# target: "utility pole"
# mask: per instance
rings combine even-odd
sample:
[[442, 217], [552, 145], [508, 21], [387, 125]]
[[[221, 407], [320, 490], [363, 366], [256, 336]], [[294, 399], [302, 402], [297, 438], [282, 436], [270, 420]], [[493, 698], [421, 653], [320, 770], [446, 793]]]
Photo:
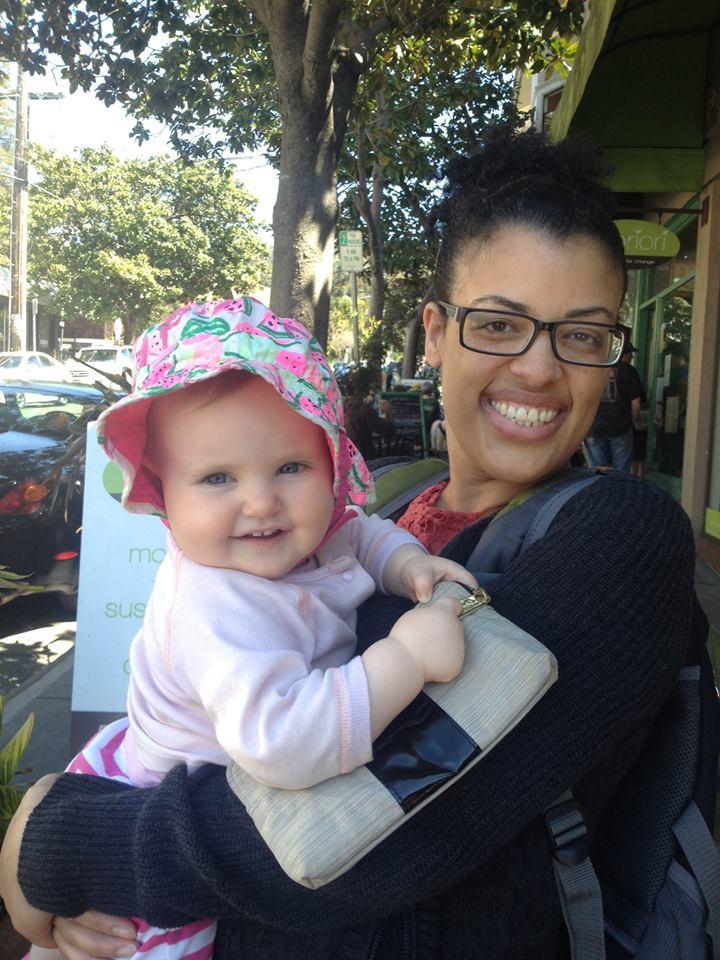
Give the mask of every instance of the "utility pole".
[[13, 174], [10, 264], [10, 295], [8, 309], [10, 320], [10, 347], [25, 351], [27, 344], [27, 260], [28, 218], [28, 169], [27, 156], [28, 134], [28, 96], [26, 78], [22, 65], [18, 63], [17, 72], [16, 115]]

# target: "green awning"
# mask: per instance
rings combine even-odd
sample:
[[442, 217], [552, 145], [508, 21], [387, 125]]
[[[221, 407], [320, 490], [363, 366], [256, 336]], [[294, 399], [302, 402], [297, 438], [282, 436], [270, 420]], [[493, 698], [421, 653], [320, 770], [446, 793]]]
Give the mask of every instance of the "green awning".
[[702, 185], [704, 165], [704, 129], [709, 45], [713, 30], [719, 29], [720, 9], [716, 0], [594, 0], [591, 13], [582, 35], [576, 60], [549, 129], [555, 139], [569, 134], [585, 136], [602, 146], [615, 171], [609, 185], [618, 192], [661, 192], [696, 191]]

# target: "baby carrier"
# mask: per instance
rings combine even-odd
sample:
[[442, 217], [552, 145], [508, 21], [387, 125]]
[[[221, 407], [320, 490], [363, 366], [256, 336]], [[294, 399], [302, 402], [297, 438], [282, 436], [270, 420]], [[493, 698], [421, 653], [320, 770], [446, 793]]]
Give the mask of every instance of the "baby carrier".
[[[692, 636], [686, 661], [673, 692], [664, 705], [643, 748], [608, 807], [594, 839], [591, 861], [585, 821], [571, 791], [558, 798], [544, 813], [556, 882], [574, 960], [706, 960], [720, 957], [720, 858], [713, 837], [720, 742], [720, 708], [707, 649], [708, 621], [695, 598]], [[491, 588], [513, 560], [545, 534], [562, 506], [581, 489], [602, 479], [603, 473], [582, 468], [573, 470], [501, 512], [486, 528], [467, 564], [482, 585]], [[416, 487], [403, 499], [395, 477], [389, 500], [379, 512], [398, 515], [416, 492]], [[436, 461], [435, 483], [447, 475], [446, 465]], [[415, 484], [411, 465], [401, 467], [407, 484]], [[379, 480], [378, 493], [382, 495], [384, 484]]]

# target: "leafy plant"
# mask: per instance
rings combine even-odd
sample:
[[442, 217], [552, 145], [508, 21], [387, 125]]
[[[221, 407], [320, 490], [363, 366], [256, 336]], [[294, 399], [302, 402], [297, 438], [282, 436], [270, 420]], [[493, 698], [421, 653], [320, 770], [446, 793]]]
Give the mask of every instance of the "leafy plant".
[[[6, 830], [20, 802], [21, 795], [16, 786], [11, 782], [15, 775], [20, 760], [26, 748], [34, 726], [34, 714], [30, 714], [20, 728], [0, 751], [0, 842], [4, 836]], [[4, 699], [0, 694], [0, 735], [2, 731], [2, 719], [4, 707]]]
[[27, 576], [14, 573], [4, 566], [0, 566], [0, 605], [11, 600], [17, 596], [31, 593], [42, 592], [44, 587], [27, 583]]

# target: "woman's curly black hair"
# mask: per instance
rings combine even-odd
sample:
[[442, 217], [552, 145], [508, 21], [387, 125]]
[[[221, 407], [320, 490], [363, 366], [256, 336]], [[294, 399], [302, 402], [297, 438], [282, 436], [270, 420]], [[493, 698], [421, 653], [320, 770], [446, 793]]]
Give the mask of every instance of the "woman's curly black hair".
[[473, 156], [451, 160], [444, 171], [446, 182], [443, 198], [431, 212], [429, 228], [439, 233], [440, 243], [430, 299], [449, 299], [455, 264], [467, 243], [488, 241], [499, 228], [510, 225], [520, 225], [537, 229], [559, 240], [578, 235], [590, 237], [602, 244], [618, 267], [625, 283], [627, 278], [622, 239], [612, 220], [614, 205], [612, 193], [598, 181], [609, 172], [602, 166], [598, 149], [584, 142], [570, 139], [553, 142], [544, 134], [531, 129], [521, 133], [499, 126], [487, 130], [482, 146]]

